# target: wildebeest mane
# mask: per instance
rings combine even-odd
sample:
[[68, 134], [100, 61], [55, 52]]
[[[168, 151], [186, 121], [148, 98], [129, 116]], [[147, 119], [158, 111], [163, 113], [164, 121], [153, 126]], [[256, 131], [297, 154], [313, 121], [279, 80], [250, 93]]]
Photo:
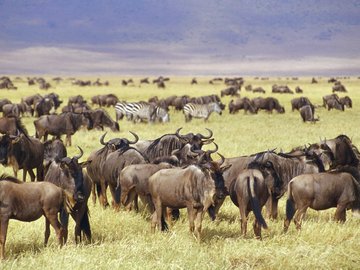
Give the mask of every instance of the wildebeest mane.
[[356, 179], [359, 184], [360, 182], [360, 173], [359, 168], [353, 166], [345, 165], [346, 166], [341, 166], [336, 168], [336, 169], [329, 171], [329, 173], [334, 173], [345, 172], [350, 174]]
[[4, 173], [4, 175], [3, 173], [0, 177], [0, 181], [8, 181], [13, 183], [20, 184], [24, 183], [24, 182], [12, 176], [8, 175]]
[[166, 134], [154, 140], [149, 146], [146, 150], [145, 153], [146, 157], [150, 160], [160, 156], [170, 156], [173, 150], [178, 149], [180, 149], [183, 145], [183, 144], [178, 137], [177, 138], [175, 134]]
[[16, 127], [19, 131], [19, 132], [23, 134], [29, 139], [28, 131], [27, 130], [25, 126], [19, 118], [15, 118], [16, 123]]

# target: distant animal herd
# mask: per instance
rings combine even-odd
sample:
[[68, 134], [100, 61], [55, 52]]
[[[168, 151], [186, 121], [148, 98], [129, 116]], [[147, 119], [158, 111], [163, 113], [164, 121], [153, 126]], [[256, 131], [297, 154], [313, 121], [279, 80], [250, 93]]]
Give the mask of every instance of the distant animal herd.
[[[133, 139], [117, 137], [106, 140], [106, 132], [100, 137], [98, 149], [89, 154], [85, 162], [78, 162], [85, 152], [79, 146], [79, 154], [68, 158], [66, 147], [72, 145], [71, 136], [83, 126], [89, 130], [109, 128], [113, 131], [121, 130], [118, 121], [124, 118], [135, 123], [146, 121], [150, 123], [170, 121], [170, 108], [183, 112], [186, 122], [202, 117], [206, 122], [213, 111], [219, 114], [226, 108], [217, 94], [199, 97], [173, 96], [163, 99], [154, 97], [146, 101], [132, 102], [122, 101], [114, 94], [99, 95], [92, 97], [90, 102], [80, 95], [69, 98], [67, 105], [61, 108], [62, 114], [53, 113], [64, 103], [56, 92], [43, 95], [38, 94], [23, 98], [18, 105], [5, 98], [0, 100], [0, 111], [4, 113], [0, 121], [0, 164], [13, 168], [14, 176], [1, 175], [0, 182], [1, 259], [5, 258], [5, 243], [9, 219], [32, 221], [44, 215], [46, 220], [45, 245], [50, 235], [50, 224], [54, 229], [61, 246], [67, 241], [68, 216], [71, 215], [75, 222], [75, 239], [77, 243], [85, 236], [89, 242], [92, 238], [88, 201], [90, 197], [104, 207], [109, 206], [106, 189], [110, 190], [113, 209], [118, 210], [122, 205], [129, 209], [139, 210], [139, 198], [151, 216], [151, 232], [157, 228], [161, 231], [168, 230], [168, 219], [179, 219], [179, 209], [187, 208], [190, 230], [200, 242], [202, 220], [206, 212], [214, 221], [227, 195], [239, 209], [242, 235], [247, 233], [247, 218], [251, 211], [256, 217], [253, 225], [255, 236], [260, 239], [262, 228], [268, 227], [261, 211], [264, 204], [269, 217], [276, 219], [278, 215], [278, 201], [287, 192], [285, 232], [294, 218], [297, 230], [301, 228], [301, 223], [307, 208], [321, 210], [336, 207], [335, 219], [343, 223], [346, 218], [346, 210], [360, 211], [360, 153], [349, 137], [342, 135], [312, 143], [307, 146], [297, 147], [286, 153], [269, 150], [245, 156], [226, 158], [218, 152], [218, 146], [211, 130], [207, 129], [205, 133], [182, 133], [180, 128], [175, 131], [150, 140], [141, 140], [135, 132], [130, 132]], [[275, 97], [240, 98], [240, 93], [245, 79], [240, 78], [213, 78], [208, 84], [225, 83], [228, 87], [220, 91], [220, 96], [231, 96], [235, 98], [228, 103], [229, 114], [234, 114], [240, 110], [254, 114], [261, 110], [284, 113], [285, 109]], [[291, 102], [292, 111], [299, 110], [302, 120], [313, 122], [319, 120], [315, 115], [316, 106], [305, 96], [293, 98]], [[323, 97], [323, 106], [330, 110], [352, 108], [352, 102], [349, 96], [340, 97], [334, 93]], [[27, 78], [29, 86], [38, 84], [40, 89], [50, 89], [52, 84], [41, 78]], [[0, 88], [16, 90], [15, 81], [25, 81], [19, 77], [13, 81], [3, 76], [0, 80]], [[35, 135], [31, 137], [22, 121], [22, 117], [34, 116]], [[81, 86], [100, 86], [109, 84], [98, 79], [93, 83], [72, 78], [72, 83]], [[272, 93], [293, 93], [289, 87], [273, 85]], [[160, 77], [151, 81], [161, 89], [170, 78]], [[336, 80], [332, 92], [346, 92], [345, 87]], [[266, 90], [247, 85], [244, 90], [262, 93]], [[114, 121], [102, 107], [114, 107]], [[124, 86], [134, 85], [134, 81], [129, 79], [120, 83]], [[23, 181], [17, 180], [18, 170], [23, 170]], [[213, 144], [213, 149], [204, 151], [202, 147], [207, 144]], [[148, 78], [140, 79], [140, 85], [150, 83]], [[64, 79], [57, 77], [52, 80], [59, 83]], [[304, 93], [298, 86], [295, 93]], [[32, 182], [26, 182], [27, 172]], [[190, 83], [197, 84], [197, 79], [193, 78]], [[216, 160], [212, 159], [215, 154], [220, 157]], [[65, 134], [65, 143], [60, 139]], [[311, 83], [318, 83], [314, 77]], [[54, 136], [49, 141], [48, 135]]]

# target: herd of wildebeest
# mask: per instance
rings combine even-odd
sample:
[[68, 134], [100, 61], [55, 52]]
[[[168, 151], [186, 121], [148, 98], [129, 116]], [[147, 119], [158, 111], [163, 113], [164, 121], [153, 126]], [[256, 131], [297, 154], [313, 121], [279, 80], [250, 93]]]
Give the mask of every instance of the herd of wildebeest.
[[[298, 230], [308, 207], [318, 210], [336, 207], [335, 219], [344, 223], [347, 208], [360, 212], [360, 153], [349, 137], [344, 135], [297, 147], [286, 153], [269, 150], [245, 156], [226, 158], [218, 152], [218, 146], [211, 130], [207, 128], [203, 133], [182, 133], [180, 127], [175, 131], [150, 140], [140, 140], [136, 133], [130, 131], [132, 138], [118, 137], [106, 139], [106, 131], [99, 139], [99, 149], [92, 152], [85, 162], [78, 162], [84, 153], [79, 146], [79, 154], [68, 158], [66, 147], [71, 145], [71, 136], [83, 126], [89, 130], [109, 128], [113, 131], [120, 131], [118, 121], [124, 117], [135, 122], [169, 121], [169, 117], [164, 118], [163, 113], [168, 113], [172, 107], [176, 110], [182, 110], [188, 122], [195, 116], [207, 120], [212, 111], [220, 112], [226, 108], [217, 94], [199, 97], [177, 96], [161, 99], [154, 97], [147, 101], [131, 102], [121, 101], [113, 94], [93, 96], [91, 103], [80, 95], [69, 98], [67, 105], [61, 108], [62, 113], [55, 113], [63, 102], [57, 93], [39, 94], [23, 98], [18, 105], [5, 98], [0, 99], [0, 111], [4, 113], [0, 121], [0, 164], [13, 167], [14, 176], [2, 175], [0, 181], [1, 258], [5, 257], [5, 244], [9, 218], [24, 221], [33, 221], [44, 215], [46, 219], [45, 245], [50, 235], [50, 224], [54, 229], [61, 245], [66, 242], [69, 214], [75, 220], [75, 242], [81, 241], [83, 235], [91, 242], [91, 223], [89, 219], [88, 200], [91, 195], [94, 204], [97, 200], [102, 207], [108, 207], [107, 191], [108, 187], [112, 198], [112, 207], [118, 211], [121, 206], [138, 211], [138, 198], [151, 215], [151, 231], [168, 229], [168, 222], [179, 218], [181, 208], [187, 209], [191, 232], [200, 240], [202, 218], [207, 212], [213, 221], [227, 195], [240, 210], [241, 234], [246, 234], [248, 213], [252, 211], [255, 216], [253, 227], [256, 237], [261, 239], [261, 228], [268, 228], [261, 211], [265, 203], [268, 216], [276, 220], [278, 211], [278, 200], [287, 192], [285, 232], [293, 218]], [[221, 97], [228, 95], [236, 97], [228, 105], [229, 112], [233, 114], [240, 110], [256, 114], [261, 109], [284, 113], [284, 107], [273, 97], [249, 99], [240, 97], [239, 93], [244, 83], [243, 78], [222, 79], [216, 77], [208, 83], [226, 82], [227, 88], [220, 92]], [[298, 97], [291, 101], [292, 110], [299, 110], [303, 121], [315, 121], [315, 107], [307, 97]], [[329, 109], [344, 110], [344, 106], [352, 108], [352, 101], [348, 96], [340, 98], [334, 93], [323, 97], [324, 105]], [[22, 122], [22, 117], [34, 116], [35, 136], [31, 136]], [[52, 84], [38, 78], [28, 78], [29, 85], [37, 83], [41, 89], [48, 89]], [[73, 83], [80, 86], [99, 85], [110, 85], [97, 79], [95, 83], [72, 79]], [[289, 87], [273, 85], [272, 93], [293, 93]], [[0, 86], [6, 85], [5, 89], [15, 89], [14, 83], [7, 77], [1, 77]], [[169, 78], [160, 77], [152, 81], [163, 89]], [[336, 80], [332, 91], [346, 92], [345, 87]], [[102, 107], [114, 107], [115, 121]], [[266, 90], [246, 85], [246, 91], [262, 92]], [[23, 181], [17, 180], [18, 170], [23, 170]], [[202, 149], [205, 144], [214, 144], [211, 150]], [[122, 80], [122, 85], [126, 86], [135, 82]], [[32, 182], [26, 182], [27, 172]], [[150, 83], [147, 78], [139, 83]], [[198, 83], [194, 77], [190, 84]], [[298, 86], [295, 93], [302, 93]], [[60, 139], [66, 134], [65, 143]], [[216, 153], [220, 158], [213, 160]], [[53, 79], [59, 83], [62, 78]], [[53, 135], [52, 139], [48, 140], [48, 135]]]

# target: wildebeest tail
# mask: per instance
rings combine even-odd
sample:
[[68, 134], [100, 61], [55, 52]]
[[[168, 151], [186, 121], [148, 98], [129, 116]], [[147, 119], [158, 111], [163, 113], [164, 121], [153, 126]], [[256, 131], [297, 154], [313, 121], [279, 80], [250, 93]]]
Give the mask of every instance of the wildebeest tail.
[[80, 225], [81, 230], [85, 235], [89, 242], [90, 240], [91, 242], [91, 236], [92, 238], [90, 225], [89, 218], [89, 210], [87, 205], [86, 204], [86, 208], [83, 216], [81, 220]]
[[292, 220], [293, 217], [295, 213], [294, 201], [292, 197], [292, 192], [291, 187], [292, 185], [291, 181], [288, 186], [288, 198], [286, 202], [286, 218], [288, 221]]
[[15, 119], [16, 123], [16, 127], [19, 132], [23, 134], [29, 139], [29, 137], [28, 132], [26, 128], [19, 118], [15, 118], [16, 120]]
[[266, 229], [268, 228], [266, 223], [262, 215], [260, 206], [259, 201], [257, 197], [255, 192], [256, 186], [256, 178], [255, 178], [252, 176], [247, 178], [247, 183], [248, 193], [250, 196], [250, 202], [256, 219], [262, 227]]

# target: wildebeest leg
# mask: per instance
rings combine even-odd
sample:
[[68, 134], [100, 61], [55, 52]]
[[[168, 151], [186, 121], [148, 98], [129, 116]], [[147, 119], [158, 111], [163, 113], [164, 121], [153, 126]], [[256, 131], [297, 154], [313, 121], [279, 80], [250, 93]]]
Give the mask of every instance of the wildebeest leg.
[[125, 207], [127, 210], [131, 210], [131, 204], [133, 201], [134, 207], [136, 212], [138, 212], [137, 195], [135, 188], [135, 187], [130, 188], [132, 189], [125, 191], [126, 190], [122, 190], [121, 195], [121, 202]]
[[195, 220], [195, 235], [198, 241], [200, 242], [201, 240], [202, 221], [205, 211], [204, 213], [203, 209], [197, 209], [195, 215], [196, 215]]
[[256, 238], [261, 240], [262, 236], [261, 238], [261, 224], [257, 221], [259, 220], [255, 219], [253, 225], [254, 233], [256, 237]]
[[97, 184], [93, 182], [92, 183], [92, 192], [91, 190], [92, 195], [92, 199], [94, 206], [96, 203], [96, 199], [97, 195], [100, 196], [100, 186]]
[[151, 224], [151, 232], [154, 233], [155, 233], [155, 231], [156, 225], [158, 221], [157, 220], [157, 213], [155, 210], [152, 215]]
[[23, 182], [26, 182], [26, 177], [27, 171], [24, 167], [23, 172]]
[[50, 236], [50, 224], [49, 220], [45, 217], [45, 233], [44, 242], [44, 246], [47, 246], [48, 240]]
[[115, 210], [115, 211], [119, 211], [120, 209], [120, 187], [117, 188], [111, 185], [109, 185], [109, 187], [112, 197], [112, 205]]
[[269, 218], [274, 220], [277, 219], [278, 215], [278, 199], [276, 198], [272, 195], [270, 195], [266, 203], [266, 209], [267, 215]]
[[68, 235], [68, 230], [69, 214], [64, 210], [66, 209], [62, 209], [60, 212], [60, 219], [61, 225], [63, 229], [63, 233], [62, 238], [63, 236], [64, 245], [67, 241]]
[[30, 176], [31, 182], [34, 182], [35, 180], [35, 175], [32, 169], [28, 170]]
[[[47, 141], [48, 137], [48, 133], [46, 131], [43, 135], [44, 139], [44, 142]], [[41, 138], [41, 134], [39, 139], [40, 141]]]
[[100, 202], [103, 207], [107, 207], [109, 204], [108, 202], [106, 193], [107, 185], [105, 182], [106, 181], [101, 181], [100, 184], [100, 194], [99, 198]]
[[193, 208], [193, 206], [191, 205], [189, 206], [187, 206], [187, 210], [188, 214], [189, 224], [190, 232], [193, 233], [195, 228], [195, 222], [196, 214], [197, 210]]
[[9, 220], [7, 217], [3, 217], [1, 218], [0, 231], [0, 244], [1, 248], [0, 253], [1, 259], [4, 259], [5, 257], [5, 245], [7, 233], [8, 226]]
[[346, 221], [346, 204], [338, 204], [337, 207], [335, 214], [335, 221], [344, 222]]
[[45, 211], [44, 215], [48, 220], [50, 224], [55, 230], [60, 246], [62, 246], [64, 243], [64, 231], [57, 217], [57, 211], [53, 209], [48, 210], [50, 211]]
[[66, 146], [71, 146], [71, 135], [70, 134], [66, 134], [65, 145]]
[[306, 213], [306, 211], [309, 206], [310, 205], [304, 205], [306, 206], [299, 207], [294, 217], [294, 222], [296, 226], [296, 229], [299, 230], [301, 229], [302, 220], [304, 216]]
[[82, 241], [81, 234], [81, 228], [80, 224], [81, 218], [83, 215], [83, 210], [80, 208], [79, 210], [72, 214], [72, 218], [74, 219], [75, 223], [74, 235], [75, 237], [75, 243], [77, 244]]

